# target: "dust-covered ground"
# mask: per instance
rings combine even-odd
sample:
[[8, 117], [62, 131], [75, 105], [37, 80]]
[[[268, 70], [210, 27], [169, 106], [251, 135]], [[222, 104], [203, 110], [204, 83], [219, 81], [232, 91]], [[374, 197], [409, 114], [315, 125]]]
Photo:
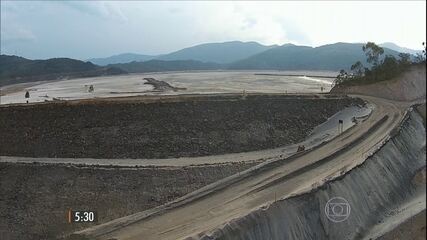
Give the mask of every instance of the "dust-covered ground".
[[[332, 80], [331, 76], [337, 76], [335, 72], [291, 71], [204, 71], [197, 72], [174, 72], [135, 74], [74, 79], [68, 80], [11, 85], [2, 87], [2, 91], [3, 95], [0, 95], [0, 104], [18, 103], [33, 102], [37, 102], [52, 101], [54, 98], [58, 100], [65, 100], [99, 98], [114, 97], [149, 95], [205, 94], [210, 93], [241, 93], [244, 91], [248, 92], [281, 93], [312, 93], [329, 92], [331, 86]], [[142, 78], [154, 78], [168, 83], [175, 87], [183, 88], [186, 90], [174, 91], [153, 91], [152, 86], [143, 83], [147, 82]], [[31, 94], [28, 100], [24, 96], [27, 90]], [[87, 90], [91, 84], [94, 88], [93, 93]]]

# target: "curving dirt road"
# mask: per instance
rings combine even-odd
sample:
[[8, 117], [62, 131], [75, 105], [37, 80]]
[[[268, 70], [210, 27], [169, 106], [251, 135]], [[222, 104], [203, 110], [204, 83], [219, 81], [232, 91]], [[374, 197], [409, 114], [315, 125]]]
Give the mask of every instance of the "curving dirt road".
[[361, 97], [375, 105], [375, 109], [368, 119], [340, 135], [331, 141], [316, 148], [288, 158], [268, 161], [258, 166], [205, 187], [164, 206], [138, 213], [78, 232], [78, 234], [88, 235], [100, 239], [137, 239], [152, 240], [182, 239], [203, 232], [209, 232], [231, 220], [245, 215], [253, 210], [269, 204], [279, 198], [284, 198], [309, 190], [327, 180], [343, 174], [365, 160], [367, 156], [381, 145], [387, 138], [391, 130], [400, 123], [409, 104], [404, 102], [396, 102], [388, 100], [363, 96]]

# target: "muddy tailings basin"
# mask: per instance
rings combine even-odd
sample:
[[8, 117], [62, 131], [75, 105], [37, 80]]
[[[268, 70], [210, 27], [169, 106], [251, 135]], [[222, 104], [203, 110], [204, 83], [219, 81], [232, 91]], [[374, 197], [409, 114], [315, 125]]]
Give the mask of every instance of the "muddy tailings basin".
[[247, 96], [237, 95], [219, 95], [215, 96], [190, 96], [146, 98], [132, 98], [114, 101], [109, 100], [76, 101], [22, 105], [0, 106], [0, 156], [57, 157], [86, 158], [159, 158], [200, 156], [268, 149], [298, 142], [304, 139], [314, 127], [324, 122], [335, 113], [349, 106], [363, 104], [363, 100], [329, 95], [251, 95]]

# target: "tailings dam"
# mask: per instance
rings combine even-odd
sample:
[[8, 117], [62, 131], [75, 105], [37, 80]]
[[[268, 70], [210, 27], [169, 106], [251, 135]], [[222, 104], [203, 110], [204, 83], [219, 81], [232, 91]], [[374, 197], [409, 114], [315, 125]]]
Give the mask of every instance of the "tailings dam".
[[[358, 109], [366, 104], [361, 99], [330, 95], [280, 95], [270, 94], [256, 95], [226, 94], [222, 95], [207, 95], [147, 97], [69, 101], [31, 104], [6, 105], [0, 106], [0, 214], [0, 236], [4, 239], [54, 239], [95, 224], [69, 224], [63, 216], [68, 209], [93, 209], [99, 211], [98, 224], [157, 207], [177, 199], [218, 181], [227, 181], [228, 177], [241, 173], [265, 161], [268, 156], [282, 157], [282, 149], [271, 149], [280, 146], [297, 145], [313, 133], [328, 132], [329, 121], [335, 122], [342, 112], [351, 122], [353, 108]], [[169, 159], [152, 159], [151, 163], [164, 160], [165, 166], [137, 164], [149, 157], [163, 158], [173, 157]], [[98, 163], [115, 158], [111, 165], [87, 165], [88, 157], [93, 157]], [[188, 164], [172, 166], [179, 156], [188, 157]], [[295, 146], [287, 154], [295, 154], [297, 150]], [[70, 157], [64, 164], [59, 157]], [[243, 154], [251, 160], [237, 158]], [[306, 148], [317, 144], [307, 143]], [[119, 166], [120, 161], [129, 163]], [[23, 159], [31, 159], [25, 162], [19, 162]], [[337, 131], [334, 123], [332, 130]]]

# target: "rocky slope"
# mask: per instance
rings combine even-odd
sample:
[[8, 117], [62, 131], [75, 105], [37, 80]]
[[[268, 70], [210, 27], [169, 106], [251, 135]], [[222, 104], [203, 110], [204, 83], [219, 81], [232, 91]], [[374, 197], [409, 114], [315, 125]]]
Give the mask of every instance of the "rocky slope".
[[251, 95], [242, 100], [242, 96], [237, 95], [232, 97], [221, 96], [206, 98], [194, 97], [182, 102], [178, 96], [174, 101], [165, 102], [157, 101], [149, 103], [137, 101], [106, 101], [82, 103], [52, 103], [23, 106], [10, 106], [0, 107], [0, 156], [58, 157], [125, 158], [158, 158], [212, 155], [236, 152], [241, 152], [272, 148], [298, 142], [304, 139], [312, 129], [346, 106], [364, 103], [359, 99], [311, 96]]

